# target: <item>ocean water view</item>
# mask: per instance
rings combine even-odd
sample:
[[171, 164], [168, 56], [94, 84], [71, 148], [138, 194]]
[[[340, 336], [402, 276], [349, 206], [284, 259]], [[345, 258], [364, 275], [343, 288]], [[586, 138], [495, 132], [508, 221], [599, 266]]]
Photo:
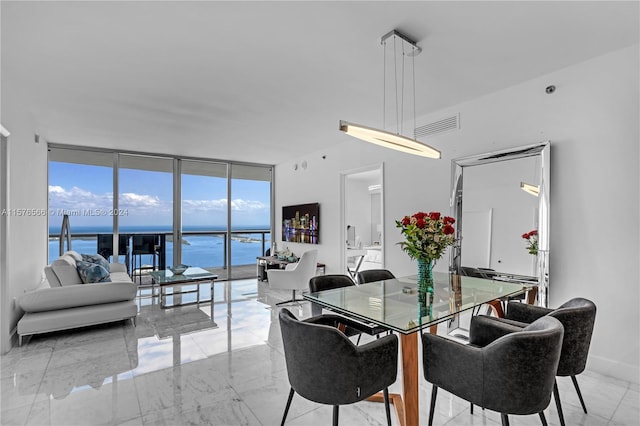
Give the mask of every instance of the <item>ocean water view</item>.
[[[226, 231], [223, 227], [185, 226], [183, 230], [182, 249], [182, 263], [193, 266], [206, 267], [221, 267], [225, 265], [224, 234], [217, 234], [193, 235], [188, 232], [203, 232], [218, 233]], [[264, 234], [264, 250], [271, 247], [271, 235], [269, 231], [269, 226], [238, 227], [232, 228], [231, 253], [231, 265], [251, 265], [256, 263], [256, 257], [264, 254], [262, 240]], [[112, 228], [108, 226], [78, 226], [71, 228], [72, 242], [71, 248], [81, 254], [97, 253], [97, 234], [110, 234]], [[171, 265], [173, 261], [174, 242], [171, 233], [171, 226], [120, 226], [120, 234], [136, 233], [141, 234], [167, 234], [166, 245], [166, 265]], [[49, 227], [49, 264], [59, 256], [59, 243], [60, 227]], [[151, 256], [147, 255], [142, 258], [142, 263], [152, 263]], [[120, 256], [120, 261], [124, 263], [124, 256]], [[256, 233], [251, 231], [265, 231]]]

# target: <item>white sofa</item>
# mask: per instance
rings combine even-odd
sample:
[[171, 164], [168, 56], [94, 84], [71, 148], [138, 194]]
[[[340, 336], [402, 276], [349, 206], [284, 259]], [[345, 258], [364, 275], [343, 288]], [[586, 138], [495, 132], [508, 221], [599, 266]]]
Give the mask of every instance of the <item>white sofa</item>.
[[138, 308], [134, 300], [138, 288], [132, 281], [123, 264], [109, 264], [111, 282], [104, 282], [84, 284], [75, 264], [83, 258], [77, 252], [69, 251], [49, 265], [45, 267], [46, 282], [38, 288], [20, 296], [16, 302], [25, 313], [18, 323], [17, 330], [20, 346], [24, 336], [99, 324], [127, 319], [131, 319], [134, 326]]

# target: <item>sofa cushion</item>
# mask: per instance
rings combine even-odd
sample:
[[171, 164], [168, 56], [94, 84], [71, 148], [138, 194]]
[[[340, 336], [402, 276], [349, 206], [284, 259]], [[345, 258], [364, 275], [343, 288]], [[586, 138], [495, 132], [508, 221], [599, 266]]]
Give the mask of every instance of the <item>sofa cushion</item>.
[[136, 285], [131, 282], [114, 282], [112, 283], [102, 283], [88, 284], [81, 286], [67, 286], [41, 289], [23, 294], [18, 299], [19, 306], [26, 312], [40, 312], [84, 306], [95, 305], [125, 301], [134, 299], [136, 294], [137, 289]]
[[76, 262], [74, 258], [68, 255], [63, 255], [57, 259], [51, 264], [51, 268], [55, 274], [61, 286], [80, 284], [84, 284], [76, 268]]
[[109, 272], [110, 272], [110, 268], [109, 263], [104, 257], [99, 254], [82, 254], [80, 260], [91, 263], [100, 265], [101, 266]]
[[90, 283], [111, 282], [109, 271], [102, 266], [98, 264], [84, 261], [78, 261], [77, 264], [77, 270], [84, 284]]
[[57, 287], [61, 286], [61, 284], [53, 270], [51, 266], [49, 265], [44, 268], [45, 275], [50, 287]]
[[129, 276], [127, 272], [112, 272], [110, 273], [111, 281], [114, 282], [120, 281], [125, 282], [132, 282], [132, 280], [130, 276]]

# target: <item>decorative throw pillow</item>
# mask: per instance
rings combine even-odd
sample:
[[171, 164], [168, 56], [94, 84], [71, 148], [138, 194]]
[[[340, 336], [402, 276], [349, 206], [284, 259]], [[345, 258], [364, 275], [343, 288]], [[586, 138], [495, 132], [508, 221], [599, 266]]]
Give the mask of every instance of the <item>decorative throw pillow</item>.
[[72, 257], [76, 262], [79, 261], [83, 260], [82, 257], [82, 255], [77, 252], [72, 250], [68, 250], [62, 255]]
[[85, 261], [78, 261], [77, 264], [77, 269], [83, 283], [111, 282], [110, 273], [102, 266], [98, 264]]
[[109, 263], [104, 257], [99, 254], [82, 254], [81, 256], [83, 261], [99, 265], [106, 269], [109, 273], [110, 271], [110, 267]]

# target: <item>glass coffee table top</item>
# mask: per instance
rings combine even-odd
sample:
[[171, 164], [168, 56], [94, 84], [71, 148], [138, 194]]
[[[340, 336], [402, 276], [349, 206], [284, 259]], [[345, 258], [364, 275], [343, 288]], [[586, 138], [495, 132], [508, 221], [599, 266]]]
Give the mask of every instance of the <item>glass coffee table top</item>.
[[150, 274], [156, 284], [163, 285], [181, 283], [196, 282], [206, 280], [213, 280], [217, 279], [217, 275], [199, 267], [189, 267], [184, 273], [177, 275], [168, 269], [166, 270], [152, 271]]

